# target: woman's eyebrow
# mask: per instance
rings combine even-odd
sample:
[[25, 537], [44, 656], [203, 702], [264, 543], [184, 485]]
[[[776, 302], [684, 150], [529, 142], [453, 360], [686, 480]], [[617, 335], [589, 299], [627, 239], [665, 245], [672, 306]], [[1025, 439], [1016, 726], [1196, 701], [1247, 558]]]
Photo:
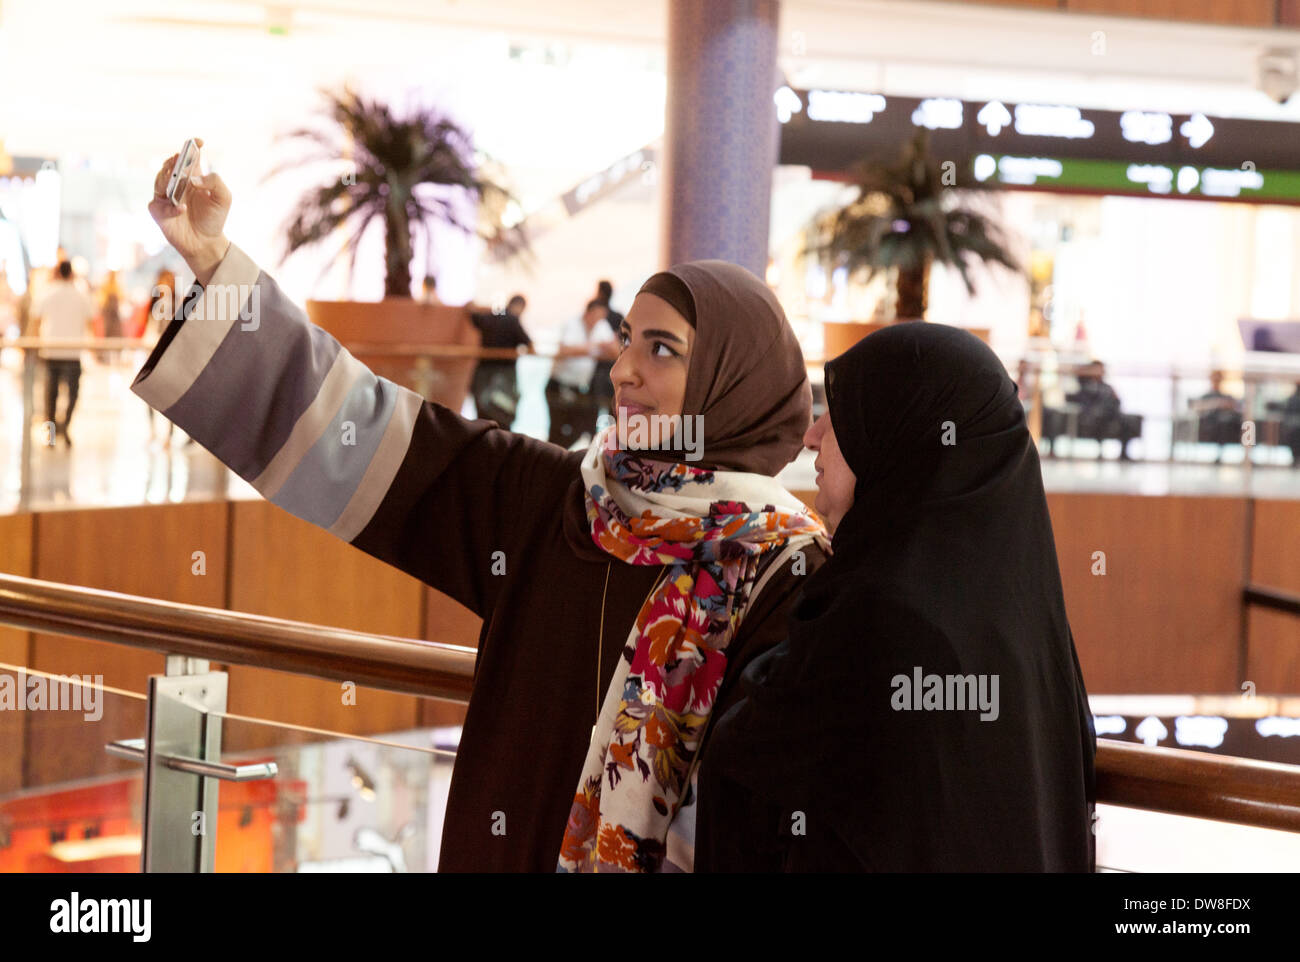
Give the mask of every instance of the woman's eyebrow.
[[669, 331], [661, 329], [647, 329], [642, 332], [642, 336], [647, 338], [654, 337], [659, 337], [675, 341], [683, 345], [687, 343], [684, 339]]

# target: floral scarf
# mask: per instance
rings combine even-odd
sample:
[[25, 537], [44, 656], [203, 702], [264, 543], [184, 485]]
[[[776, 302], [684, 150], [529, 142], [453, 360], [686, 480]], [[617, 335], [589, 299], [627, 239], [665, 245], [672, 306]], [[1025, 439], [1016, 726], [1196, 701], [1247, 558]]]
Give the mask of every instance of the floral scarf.
[[745, 615], [762, 555], [794, 543], [825, 542], [826, 530], [820, 519], [770, 476], [734, 471], [711, 471], [618, 449], [615, 426], [596, 435], [581, 465], [591, 537], [606, 552], [624, 563], [671, 566], [636, 618], [601, 709], [567, 824], [557, 866], [559, 872], [613, 871], [655, 872], [663, 865], [669, 826], [682, 804], [726, 665], [726, 649]]

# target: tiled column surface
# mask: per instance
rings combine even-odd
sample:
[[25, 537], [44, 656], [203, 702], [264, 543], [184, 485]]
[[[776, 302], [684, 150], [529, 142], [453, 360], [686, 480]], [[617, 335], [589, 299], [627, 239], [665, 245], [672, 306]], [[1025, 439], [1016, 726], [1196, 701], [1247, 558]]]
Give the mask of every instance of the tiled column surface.
[[779, 4], [773, 0], [672, 0], [668, 4], [668, 80], [665, 152], [663, 266], [700, 258], [719, 258], [738, 263], [762, 277], [766, 270], [772, 171], [777, 158], [778, 126], [774, 104]]

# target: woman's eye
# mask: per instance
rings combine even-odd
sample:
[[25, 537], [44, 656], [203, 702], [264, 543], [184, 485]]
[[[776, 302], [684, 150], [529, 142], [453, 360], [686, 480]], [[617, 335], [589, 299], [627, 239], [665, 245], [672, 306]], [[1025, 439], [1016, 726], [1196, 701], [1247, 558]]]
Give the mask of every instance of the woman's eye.
[[668, 356], [675, 357], [680, 356], [665, 343], [666, 342], [658, 341], [655, 344], [655, 352], [662, 348], [667, 354], [657, 356]]
[[624, 349], [629, 346], [630, 340], [629, 336], [625, 332], [619, 331], [616, 336], [617, 343]]

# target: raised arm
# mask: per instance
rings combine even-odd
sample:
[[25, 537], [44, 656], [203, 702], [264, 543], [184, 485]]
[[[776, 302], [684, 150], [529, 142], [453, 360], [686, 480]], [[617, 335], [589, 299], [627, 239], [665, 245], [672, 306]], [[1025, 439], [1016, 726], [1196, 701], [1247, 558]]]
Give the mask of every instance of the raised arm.
[[[490, 421], [470, 421], [368, 370], [326, 332], [315, 325], [245, 253], [222, 237], [197, 240], [192, 247], [180, 250], [203, 283], [192, 288], [132, 384], [132, 391], [183, 429], [274, 504], [447, 593], [482, 616], [491, 607], [503, 579], [493, 575], [493, 552], [504, 551], [514, 562], [522, 553], [511, 551], [545, 515], [527, 508], [542, 496], [555, 505], [576, 472], [576, 460], [557, 446], [496, 428]], [[191, 211], [203, 200], [229, 208], [229, 193], [209, 174], [206, 189], [193, 185], [186, 196]], [[191, 240], [166, 220], [186, 211], [157, 196], [150, 208], [167, 205], [160, 222], [169, 239]], [[224, 250], [216, 264], [204, 264], [218, 247]]]

